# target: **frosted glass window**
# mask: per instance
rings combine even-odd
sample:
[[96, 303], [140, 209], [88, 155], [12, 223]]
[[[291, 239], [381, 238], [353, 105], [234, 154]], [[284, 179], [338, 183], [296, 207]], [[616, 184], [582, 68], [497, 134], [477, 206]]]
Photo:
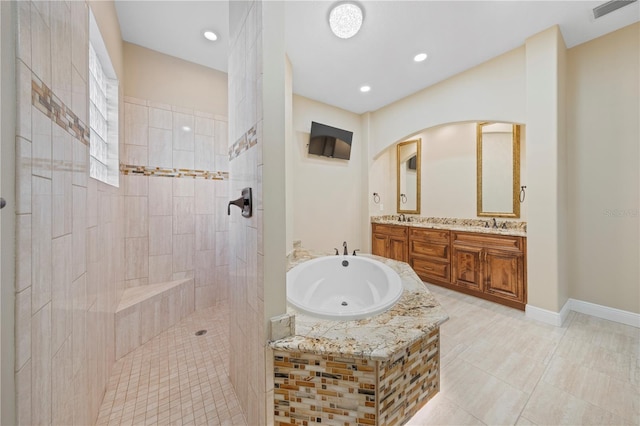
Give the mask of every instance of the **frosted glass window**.
[[89, 89], [90, 101], [89, 108], [90, 144], [90, 157], [89, 172], [90, 177], [118, 187], [118, 82], [105, 46], [92, 13], [91, 15], [89, 53]]

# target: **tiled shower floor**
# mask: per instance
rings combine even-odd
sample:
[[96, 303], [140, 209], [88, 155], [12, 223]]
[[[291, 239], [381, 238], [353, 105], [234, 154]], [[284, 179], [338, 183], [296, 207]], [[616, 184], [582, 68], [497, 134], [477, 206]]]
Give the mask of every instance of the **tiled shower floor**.
[[[114, 366], [98, 417], [96, 425], [247, 425], [228, 375], [229, 362], [228, 309], [223, 303], [213, 307], [198, 311], [120, 359]], [[198, 330], [207, 330], [206, 334], [199, 336], [194, 335]]]

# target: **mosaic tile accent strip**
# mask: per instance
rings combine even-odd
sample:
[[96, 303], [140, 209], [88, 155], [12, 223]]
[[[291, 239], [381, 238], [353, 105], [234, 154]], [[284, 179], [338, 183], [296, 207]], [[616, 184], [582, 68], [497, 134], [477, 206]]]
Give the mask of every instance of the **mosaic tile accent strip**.
[[378, 417], [380, 425], [390, 425], [403, 424], [416, 414], [418, 410], [439, 392], [439, 329], [436, 329], [422, 339], [417, 341], [387, 361], [380, 362], [378, 381], [379, 403], [379, 413]]
[[121, 174], [126, 175], [137, 175], [161, 177], [186, 178], [197, 178], [213, 180], [229, 180], [229, 172], [221, 172], [189, 169], [167, 168], [120, 164], [120, 170]]
[[274, 404], [275, 425], [340, 425], [351, 424], [376, 425], [376, 361], [292, 352], [274, 351]]
[[283, 426], [296, 425], [372, 425], [377, 426], [398, 425], [406, 422], [439, 391], [439, 328], [395, 354], [389, 359], [384, 361], [274, 350], [274, 407], [275, 425]]
[[88, 147], [90, 143], [90, 128], [78, 118], [69, 107], [64, 104], [52, 91], [49, 87], [36, 78], [32, 78], [32, 105], [38, 109], [59, 126]]
[[257, 144], [258, 143], [257, 132], [257, 125], [254, 125], [232, 145], [229, 149], [229, 160], [232, 160], [237, 157], [241, 154]]

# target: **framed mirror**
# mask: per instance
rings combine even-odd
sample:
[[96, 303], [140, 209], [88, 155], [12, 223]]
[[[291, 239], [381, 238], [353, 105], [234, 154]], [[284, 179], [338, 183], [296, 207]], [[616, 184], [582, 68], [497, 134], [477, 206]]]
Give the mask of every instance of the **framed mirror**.
[[421, 172], [421, 139], [400, 142], [397, 146], [397, 213], [416, 214], [420, 214], [420, 208], [421, 180], [420, 176]]
[[477, 216], [520, 218], [519, 192], [520, 180], [520, 125], [505, 123], [486, 122], [477, 124]]

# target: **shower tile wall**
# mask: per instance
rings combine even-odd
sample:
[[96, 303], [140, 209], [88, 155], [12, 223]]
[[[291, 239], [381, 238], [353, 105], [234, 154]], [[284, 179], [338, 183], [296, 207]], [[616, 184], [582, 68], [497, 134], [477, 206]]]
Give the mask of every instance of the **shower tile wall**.
[[121, 163], [130, 166], [144, 166], [147, 170], [154, 168], [175, 169], [180, 177], [150, 176], [131, 174], [121, 176], [125, 203], [125, 276], [127, 288], [187, 278], [195, 278], [196, 309], [208, 307], [228, 298], [229, 251], [227, 242], [229, 225], [226, 212], [228, 199], [228, 181], [197, 178], [186, 176], [191, 171], [227, 172], [229, 163], [227, 153], [227, 118], [184, 108], [125, 96], [125, 143]]
[[230, 220], [231, 267], [230, 272], [230, 297], [231, 301], [230, 342], [231, 348], [230, 375], [248, 424], [266, 424], [273, 422], [273, 416], [266, 416], [266, 373], [265, 350], [266, 337], [264, 319], [263, 265], [262, 190], [262, 103], [261, 99], [262, 81], [261, 55], [262, 51], [262, 5], [260, 1], [230, 2], [229, 111], [230, 199], [238, 196], [243, 187], [253, 187], [254, 215], [250, 218], [243, 218], [237, 209], [233, 211]]
[[[114, 360], [113, 313], [124, 288], [124, 206], [119, 190], [89, 178], [87, 142], [79, 128], [86, 129], [88, 105], [88, 6], [84, 1], [62, 2], [42, 2], [20, 1], [16, 3], [18, 23], [16, 52], [17, 60], [16, 180], [17, 192], [16, 331], [16, 364], [17, 417], [19, 424], [91, 424], [95, 419]], [[73, 125], [56, 120], [55, 115], [64, 111], [66, 117], [77, 117], [79, 121]], [[41, 102], [41, 94], [56, 103]]]

